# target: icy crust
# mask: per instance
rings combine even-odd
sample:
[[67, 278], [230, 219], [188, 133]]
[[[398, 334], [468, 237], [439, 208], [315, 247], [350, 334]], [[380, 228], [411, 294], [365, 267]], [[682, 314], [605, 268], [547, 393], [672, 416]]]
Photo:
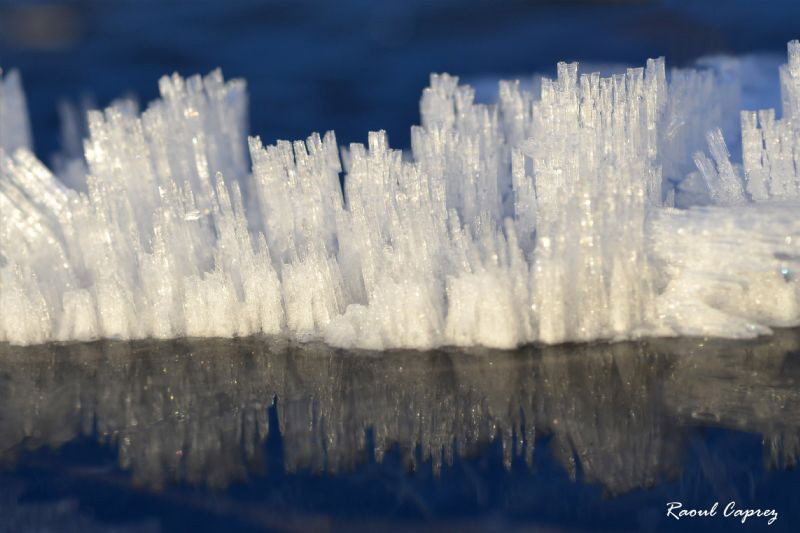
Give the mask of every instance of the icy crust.
[[[796, 215], [800, 201], [800, 43], [791, 42], [788, 65], [781, 68], [782, 119], [770, 111], [742, 112], [741, 129], [735, 119], [743, 101], [751, 101], [760, 61], [717, 58], [694, 69], [666, 72], [663, 58], [609, 77], [579, 73], [577, 64], [559, 64], [556, 79], [542, 79], [535, 92], [516, 82], [500, 82], [495, 105], [475, 104], [474, 90], [448, 75], [433, 75], [421, 101], [421, 125], [413, 127], [411, 153], [390, 149], [384, 132], [369, 133], [368, 144], [339, 149], [333, 133], [267, 146], [245, 134], [247, 95], [243, 81], [224, 81], [218, 70], [203, 78], [164, 77], [160, 82], [161, 97], [140, 114], [132, 102], [118, 102], [104, 111], [89, 111], [82, 156], [73, 148], [60, 156], [57, 177], [32, 154], [19, 77], [10, 73], [0, 83], [0, 340], [20, 345], [62, 340], [245, 336], [260, 333], [321, 339], [332, 345], [375, 349], [481, 345], [506, 349], [534, 341], [553, 343], [659, 335], [703, 335], [738, 338], [770, 333], [770, 327], [800, 325], [800, 221]], [[74, 119], [65, 125], [67, 144], [77, 147], [80, 128]]]

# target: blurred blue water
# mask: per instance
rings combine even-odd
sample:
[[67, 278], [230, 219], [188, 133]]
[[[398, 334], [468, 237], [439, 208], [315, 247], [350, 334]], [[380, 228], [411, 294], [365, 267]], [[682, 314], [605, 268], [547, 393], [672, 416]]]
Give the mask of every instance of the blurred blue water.
[[787, 40], [800, 37], [800, 1], [787, 0], [408, 0], [401, 2], [366, 0], [337, 1], [175, 0], [0, 0], [0, 66], [22, 69], [33, 119], [37, 152], [46, 159], [57, 149], [57, 101], [64, 97], [76, 99], [88, 91], [100, 106], [131, 90], [146, 102], [156, 96], [156, 78], [174, 71], [187, 75], [222, 67], [226, 76], [245, 77], [250, 85], [252, 130], [265, 140], [305, 138], [312, 131], [335, 129], [341, 143], [365, 140], [368, 130], [387, 129], [391, 143], [401, 148], [409, 143], [409, 126], [417, 121], [419, 96], [431, 72], [447, 72], [467, 77], [510, 76], [552, 71], [559, 59], [642, 64], [646, 58], [665, 55], [670, 65], [681, 65], [707, 53], [784, 52]]

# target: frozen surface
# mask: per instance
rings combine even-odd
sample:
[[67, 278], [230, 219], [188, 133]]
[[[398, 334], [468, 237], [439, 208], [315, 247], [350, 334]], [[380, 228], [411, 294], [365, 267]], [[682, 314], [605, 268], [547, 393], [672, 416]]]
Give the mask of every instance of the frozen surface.
[[412, 128], [410, 154], [391, 149], [383, 132], [370, 133], [368, 144], [339, 148], [332, 133], [269, 146], [246, 136], [247, 95], [244, 81], [224, 81], [218, 70], [205, 77], [163, 77], [159, 84], [161, 97], [140, 113], [134, 102], [122, 100], [103, 111], [89, 111], [81, 155], [81, 119], [65, 112], [65, 146], [55, 175], [32, 155], [22, 89], [15, 73], [7, 74], [0, 85], [0, 340], [18, 344], [110, 338], [241, 336], [262, 333], [370, 349], [472, 345], [508, 348], [534, 341], [552, 343], [658, 335], [705, 335], [739, 338], [769, 333], [771, 327], [800, 325], [798, 189], [800, 161], [800, 43], [789, 43], [789, 63], [781, 69], [782, 117], [771, 110], [738, 114], [745, 104], [765, 102], [772, 89], [760, 82], [769, 58], [710, 58], [693, 69], [668, 71], [662, 58], [608, 77], [579, 73], [577, 64], [559, 64], [556, 80], [543, 78], [532, 85], [500, 81], [495, 104], [476, 104], [474, 90], [448, 74], [433, 75], [421, 98], [421, 125]]
[[[178, 518], [207, 528], [207, 513], [227, 518], [220, 528], [235, 531], [237, 523], [262, 520], [259, 530], [286, 530], [294, 520], [310, 519], [322, 511], [328, 521], [369, 511], [365, 531], [374, 531], [376, 518], [453, 519], [453, 514], [470, 513], [473, 525], [483, 513], [499, 513], [504, 521], [545, 523], [580, 510], [580, 530], [597, 529], [600, 517], [610, 515], [626, 529], [638, 530], [636, 509], [651, 509], [666, 529], [664, 501], [715, 501], [736, 496], [736, 506], [767, 505], [778, 510], [777, 531], [796, 531], [800, 446], [800, 329], [757, 340], [649, 339], [636, 342], [526, 347], [511, 352], [478, 348], [374, 354], [335, 349], [318, 343], [266, 342], [260, 338], [78, 343], [17, 347], [0, 344], [0, 465], [14, 465], [37, 490], [18, 490], [0, 470], [0, 509], [9, 531], [19, 531], [31, 513], [22, 511], [43, 494], [75, 502], [60, 511], [40, 505], [36, 522], [66, 523], [71, 509], [144, 521], [155, 510], [139, 500], [155, 487], [163, 506], [189, 509]], [[313, 524], [289, 529], [317, 531]], [[723, 532], [734, 522], [721, 522]]]

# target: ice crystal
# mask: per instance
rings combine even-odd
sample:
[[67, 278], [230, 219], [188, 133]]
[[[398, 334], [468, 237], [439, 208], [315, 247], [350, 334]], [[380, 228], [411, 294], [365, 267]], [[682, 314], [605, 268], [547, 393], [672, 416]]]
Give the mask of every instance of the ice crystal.
[[87, 114], [88, 133], [79, 152], [80, 120], [67, 113], [65, 147], [54, 174], [33, 156], [20, 79], [13, 71], [0, 81], [0, 340], [20, 344], [100, 338], [239, 336], [263, 333], [372, 349], [473, 345], [507, 348], [534, 341], [552, 343], [658, 335], [753, 336], [800, 323], [800, 287], [796, 273], [800, 254], [800, 224], [794, 215], [800, 184], [800, 43], [793, 41], [781, 77], [784, 116], [776, 120], [774, 111], [742, 112], [740, 144], [735, 124], [751, 63], [722, 58], [705, 61], [696, 69], [667, 72], [663, 58], [609, 77], [579, 73], [577, 64], [559, 64], [556, 79], [543, 78], [536, 92], [515, 81], [500, 82], [496, 104], [476, 104], [474, 90], [450, 75], [433, 75], [421, 101], [421, 125], [412, 128], [410, 154], [390, 148], [385, 132], [369, 133], [368, 143], [339, 148], [333, 133], [265, 146], [259, 138], [246, 138], [247, 96], [244, 81], [224, 81], [218, 70], [205, 77], [162, 77], [159, 98], [142, 112], [127, 100]]

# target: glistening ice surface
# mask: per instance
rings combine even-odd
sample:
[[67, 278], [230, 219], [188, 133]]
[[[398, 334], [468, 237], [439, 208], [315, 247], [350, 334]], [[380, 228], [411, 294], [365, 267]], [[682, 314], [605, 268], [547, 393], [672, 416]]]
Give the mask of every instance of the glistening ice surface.
[[663, 59], [610, 77], [579, 73], [577, 64], [559, 64], [557, 79], [499, 83], [495, 105], [475, 104], [474, 91], [449, 75], [434, 75], [420, 102], [421, 125], [412, 128], [410, 153], [391, 149], [384, 133], [370, 133], [368, 144], [339, 149], [332, 133], [269, 146], [246, 136], [247, 97], [243, 81], [225, 82], [218, 71], [202, 78], [165, 77], [159, 83], [161, 98], [141, 113], [133, 101], [122, 100], [103, 111], [65, 113], [65, 148], [52, 173], [32, 155], [20, 79], [13, 72], [2, 79], [0, 94], [0, 340], [20, 345], [65, 340], [240, 336], [262, 333], [298, 339], [320, 339], [331, 345], [374, 349], [480, 345], [504, 349], [535, 341], [550, 343], [649, 336], [696, 335], [744, 338], [800, 323], [798, 195], [800, 191], [800, 43], [793, 41], [780, 75], [781, 111], [738, 112], [772, 92], [769, 60], [716, 58], [700, 62], [697, 69], [667, 72]]
[[679, 500], [692, 509], [736, 501], [737, 508], [776, 509], [779, 518], [769, 527], [763, 518], [749, 518], [747, 530], [796, 531], [800, 516], [796, 503], [800, 480], [796, 467], [800, 446], [800, 330], [777, 330], [773, 337], [743, 341], [666, 339], [621, 343], [527, 347], [513, 352], [478, 348], [431, 351], [351, 352], [316, 343], [271, 342], [261, 338], [118, 342], [0, 347], [0, 526], [0, 531], [105, 531], [117, 526], [136, 531], [224, 531], [410, 530], [423, 524], [438, 530], [623, 530], [731, 530], [743, 526], [734, 518], [674, 521], [665, 516], [665, 503]]

